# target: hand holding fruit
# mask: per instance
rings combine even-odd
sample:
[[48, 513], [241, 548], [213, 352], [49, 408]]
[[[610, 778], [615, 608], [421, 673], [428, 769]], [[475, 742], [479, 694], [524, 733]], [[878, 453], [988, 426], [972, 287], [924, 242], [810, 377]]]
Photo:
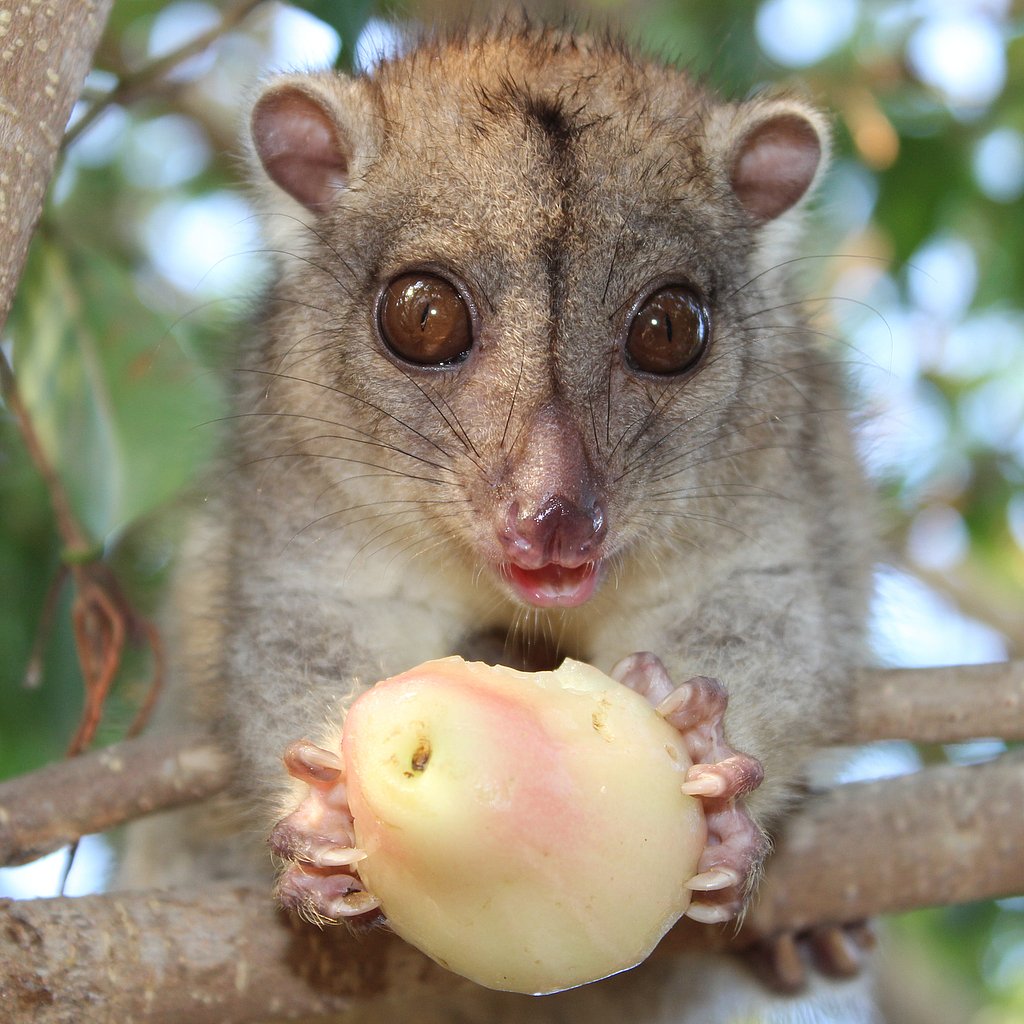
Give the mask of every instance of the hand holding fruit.
[[740, 908], [746, 875], [761, 853], [761, 835], [734, 799], [760, 782], [758, 763], [725, 747], [720, 733], [725, 691], [712, 680], [696, 679], [674, 690], [661, 663], [651, 655], [633, 655], [614, 670], [621, 683], [582, 663], [569, 661], [555, 672], [525, 673], [451, 658], [428, 663], [367, 690], [348, 711], [339, 752], [299, 741], [285, 754], [289, 772], [310, 787], [298, 809], [278, 824], [271, 841], [276, 853], [290, 861], [277, 886], [280, 899], [312, 919], [331, 921], [380, 908], [394, 930], [444, 965], [488, 987], [535, 993], [559, 991], [628, 969], [643, 960], [684, 912], [700, 920], [726, 920]]

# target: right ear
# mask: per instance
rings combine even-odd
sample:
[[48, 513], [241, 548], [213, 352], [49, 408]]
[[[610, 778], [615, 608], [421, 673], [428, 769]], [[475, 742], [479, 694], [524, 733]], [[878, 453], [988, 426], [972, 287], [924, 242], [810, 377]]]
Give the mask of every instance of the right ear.
[[315, 213], [322, 213], [349, 184], [356, 164], [364, 165], [368, 140], [366, 136], [373, 113], [360, 109], [367, 104], [356, 82], [339, 76], [289, 76], [272, 84], [261, 94], [252, 110], [250, 128], [254, 151], [267, 175], [276, 185], [298, 202]]
[[818, 111], [798, 97], [782, 95], [777, 97], [761, 97], [736, 106], [723, 107], [711, 138], [716, 142], [730, 188], [742, 207], [758, 226], [775, 220], [795, 206], [813, 189], [828, 161], [829, 138], [827, 121]]

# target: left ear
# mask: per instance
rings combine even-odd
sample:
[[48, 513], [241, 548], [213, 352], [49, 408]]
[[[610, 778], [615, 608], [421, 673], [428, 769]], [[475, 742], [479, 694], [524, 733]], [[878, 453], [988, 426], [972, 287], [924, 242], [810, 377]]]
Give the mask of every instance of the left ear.
[[809, 193], [826, 165], [829, 145], [827, 121], [818, 111], [796, 99], [756, 100], [739, 108], [738, 116], [728, 129], [727, 166], [729, 184], [743, 208], [760, 224], [772, 221], [794, 206]]

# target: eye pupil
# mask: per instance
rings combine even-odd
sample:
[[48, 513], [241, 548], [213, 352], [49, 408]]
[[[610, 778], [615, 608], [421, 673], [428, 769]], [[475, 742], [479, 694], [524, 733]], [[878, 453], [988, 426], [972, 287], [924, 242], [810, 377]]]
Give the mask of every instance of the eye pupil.
[[382, 292], [378, 306], [378, 325], [381, 337], [390, 350], [402, 360], [424, 366], [442, 366], [454, 364], [464, 359], [472, 346], [472, 321], [466, 301], [455, 285], [440, 275], [423, 271], [403, 274], [391, 281]]
[[661, 375], [679, 374], [695, 366], [705, 351], [710, 335], [710, 316], [706, 305], [692, 289], [683, 285], [668, 285], [649, 295], [640, 306], [628, 330], [625, 348], [628, 363], [636, 370]]

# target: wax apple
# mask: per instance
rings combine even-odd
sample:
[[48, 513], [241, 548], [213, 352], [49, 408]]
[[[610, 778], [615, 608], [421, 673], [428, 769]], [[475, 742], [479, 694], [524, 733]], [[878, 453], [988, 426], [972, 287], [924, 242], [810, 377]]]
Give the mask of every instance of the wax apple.
[[688, 881], [696, 872], [706, 835], [701, 803], [680, 790], [691, 763], [680, 735], [644, 698], [588, 665], [568, 660], [557, 672], [526, 673], [451, 658], [427, 663], [376, 685], [354, 702], [345, 720], [342, 747], [347, 798], [354, 823], [355, 846], [365, 854], [355, 868], [395, 931], [453, 970], [489, 987], [536, 993], [565, 989], [627, 969], [644, 959], [690, 903]]

